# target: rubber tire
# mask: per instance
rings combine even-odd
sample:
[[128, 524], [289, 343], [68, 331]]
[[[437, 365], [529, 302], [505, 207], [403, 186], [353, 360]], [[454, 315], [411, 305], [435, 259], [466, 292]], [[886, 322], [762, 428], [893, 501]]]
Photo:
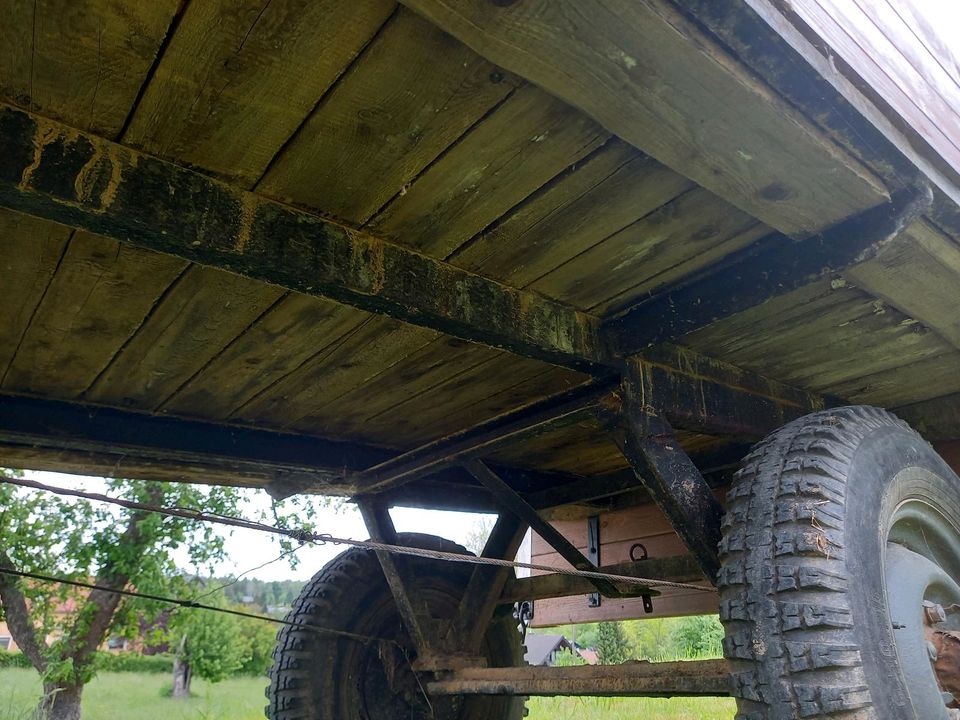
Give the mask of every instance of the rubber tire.
[[725, 628], [724, 653], [731, 663], [732, 687], [738, 706], [737, 720], [791, 720], [795, 718], [856, 718], [862, 720], [917, 720], [899, 664], [885, 593], [883, 560], [889, 522], [900, 501], [921, 496], [960, 528], [960, 480], [926, 441], [895, 416], [878, 408], [854, 406], [815, 413], [786, 425], [751, 451], [729, 490], [720, 551], [722, 566], [718, 579], [721, 603], [720, 616]]
[[[269, 702], [265, 713], [270, 720], [356, 720], [364, 716], [349, 700], [357, 694], [362, 675], [361, 648], [355, 641], [286, 626], [279, 631], [266, 693]], [[335, 558], [310, 580], [286, 617], [289, 621], [365, 634], [364, 622], [373, 622], [381, 628], [385, 611], [391, 614], [386, 623], [400, 627], [390, 592], [375, 554], [360, 548], [351, 548]], [[449, 615], [459, 601], [472, 571], [472, 565], [405, 557], [406, 566], [434, 614]], [[458, 700], [456, 710], [436, 714], [437, 720], [518, 720], [525, 715], [524, 697], [472, 697]], [[485, 650], [490, 666], [514, 666], [524, 664], [521, 638], [509, 609], [497, 612], [485, 639]], [[435, 536], [402, 532], [398, 537], [401, 544], [451, 552], [468, 553], [462, 546]], [[384, 694], [383, 704], [398, 702], [395, 696]], [[404, 720], [420, 716], [408, 711], [403, 714]]]

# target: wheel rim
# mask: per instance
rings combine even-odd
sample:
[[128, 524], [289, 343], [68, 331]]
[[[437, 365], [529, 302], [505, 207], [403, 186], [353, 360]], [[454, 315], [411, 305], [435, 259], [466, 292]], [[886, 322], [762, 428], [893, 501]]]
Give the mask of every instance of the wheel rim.
[[[924, 500], [914, 499], [902, 503], [894, 512], [888, 533], [884, 565], [887, 604], [892, 622], [897, 654], [917, 718], [960, 719], [960, 711], [950, 694], [960, 702], [960, 667], [945, 667], [944, 643], [960, 643], [960, 569], [960, 530], [933, 506]], [[951, 632], [959, 632], [955, 639]], [[942, 655], [941, 663], [935, 662]]]

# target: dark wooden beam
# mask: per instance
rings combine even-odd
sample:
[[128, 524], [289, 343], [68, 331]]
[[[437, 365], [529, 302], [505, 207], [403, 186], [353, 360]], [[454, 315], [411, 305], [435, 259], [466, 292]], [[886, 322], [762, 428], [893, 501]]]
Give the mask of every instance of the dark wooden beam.
[[730, 668], [724, 659], [660, 663], [636, 662], [619, 665], [589, 665], [569, 667], [532, 666], [505, 668], [467, 668], [453, 672], [450, 676], [427, 683], [427, 691], [432, 695], [483, 695], [639, 697], [644, 696], [664, 697], [683, 696], [727, 696], [730, 690]]
[[943, 396], [915, 403], [895, 409], [895, 413], [904, 420], [909, 423], [928, 440], [932, 442], [945, 441], [960, 439], [960, 392], [949, 395]]
[[[266, 485], [274, 481], [308, 485], [316, 491], [341, 492], [344, 469], [365, 467], [392, 456], [394, 452], [356, 443], [142, 413], [84, 404], [0, 394], [0, 462], [13, 467], [38, 467], [31, 459], [46, 454], [57, 456], [63, 453], [98, 464], [102, 475], [170, 480], [176, 479], [181, 468], [190, 469], [184, 479], [197, 482], [204, 473], [209, 473], [207, 483]], [[24, 457], [30, 464], [17, 465], [17, 457]]]
[[512, 288], [396, 245], [214, 180], [210, 178], [13, 107], [0, 104], [0, 207], [22, 212], [263, 281], [309, 295], [315, 295], [537, 359], [588, 372], [603, 372], [609, 361], [599, 337], [596, 318], [536, 294]]
[[628, 358], [627, 365], [639, 384], [638, 391], [648, 407], [665, 418], [674, 428], [752, 442], [761, 439], [787, 422], [814, 411], [841, 404], [842, 400], [798, 389], [678, 346], [665, 345], [648, 349], [643, 356]]
[[882, 205], [835, 225], [823, 233], [798, 241], [781, 234], [766, 237], [742, 251], [734, 254], [678, 286], [629, 308], [604, 323], [604, 330], [617, 352], [626, 355], [641, 352], [648, 346], [673, 340], [814, 282], [837, 275], [846, 268], [870, 259], [929, 209], [933, 196], [927, 185], [898, 192], [889, 204]]
[[710, 581], [715, 583], [719, 567], [718, 545], [720, 540], [720, 525], [723, 511], [708, 483], [679, 444], [669, 424], [651, 412], [642, 391], [643, 382], [633, 367], [625, 377], [622, 390], [623, 400], [622, 428], [614, 436], [631, 466], [644, 484], [653, 500], [661, 509], [698, 563], [704, 574]]

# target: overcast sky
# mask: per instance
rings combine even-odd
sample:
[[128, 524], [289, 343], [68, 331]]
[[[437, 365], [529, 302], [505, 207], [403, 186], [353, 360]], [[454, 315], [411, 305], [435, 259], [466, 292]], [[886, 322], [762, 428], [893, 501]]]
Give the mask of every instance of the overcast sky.
[[[476, 514], [402, 508], [397, 508], [390, 511], [398, 531], [409, 531], [433, 534], [463, 543], [484, 516]], [[229, 559], [214, 570], [217, 576], [235, 575], [276, 558], [282, 551], [272, 535], [258, 531], [224, 527], [222, 533], [225, 537]], [[324, 546], [306, 545], [296, 553], [301, 562], [293, 571], [285, 561], [275, 562], [247, 575], [264, 580], [308, 579], [327, 562], [346, 548], [342, 546]], [[338, 512], [317, 502], [316, 531], [339, 537], [365, 540], [368, 536], [358, 511], [351, 505], [346, 505]], [[105, 484], [102, 479], [47, 472], [28, 472], [26, 476], [46, 484], [105, 493]], [[251, 499], [245, 516], [253, 518], [258, 509], [269, 509], [269, 497], [262, 491], [242, 490]], [[180, 560], [186, 564], [185, 553]]]

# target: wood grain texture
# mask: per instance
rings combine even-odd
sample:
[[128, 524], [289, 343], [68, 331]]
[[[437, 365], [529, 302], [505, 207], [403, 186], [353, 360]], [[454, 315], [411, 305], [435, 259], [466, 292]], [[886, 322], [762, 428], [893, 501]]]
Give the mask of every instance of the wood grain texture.
[[235, 419], [285, 428], [301, 429], [297, 421], [323, 406], [363, 384], [400, 361], [409, 354], [438, 338], [436, 332], [380, 317], [370, 316], [318, 353], [308, 361], [238, 409], [234, 414]]
[[0, 304], [0, 382], [1, 384], [35, 313], [63, 256], [71, 231], [63, 226], [2, 209], [0, 213], [0, 286], [2, 293]]
[[278, 382], [362, 323], [369, 316], [352, 308], [316, 298], [290, 293], [249, 327], [163, 405], [164, 411], [187, 416], [227, 419], [239, 408], [273, 384]]
[[258, 180], [280, 147], [287, 141], [325, 93], [387, 19], [395, 6], [391, 0], [356, 0], [346, 3], [335, 0], [241, 0], [201, 0], [189, 3], [125, 135], [125, 142], [161, 157], [206, 170], [247, 188]]
[[511, 208], [563, 170], [587, 155], [607, 140], [608, 134], [578, 111], [531, 86], [524, 86], [514, 93], [422, 174], [367, 225], [369, 230], [436, 257], [445, 257]]
[[895, 408], [908, 404], [920, 403], [947, 393], [960, 392], [960, 353], [949, 350], [915, 362], [909, 356], [903, 359], [903, 364], [875, 373], [866, 373], [834, 385], [830, 391], [856, 402]]
[[[257, 188], [266, 194], [294, 204], [316, 208], [330, 215], [361, 226], [411, 181], [520, 82], [406, 9], [397, 12], [364, 52], [363, 57], [342, 78], [271, 167]], [[346, 10], [349, 4], [335, 3]]]
[[639, 219], [693, 187], [693, 183], [615, 138], [603, 147], [550, 182], [502, 218], [458, 249], [451, 257], [453, 264], [523, 287]]
[[85, 396], [93, 402], [150, 409], [156, 409], [254, 321], [283, 294], [279, 288], [208, 268], [193, 266], [179, 280], [133, 338], [115, 358]]
[[823, 391], [838, 392], [850, 381], [943, 354], [950, 348], [941, 338], [901, 312], [840, 280], [819, 282], [775, 299], [686, 337], [683, 343], [723, 360], [797, 386]]
[[72, 238], [60, 264], [23, 338], [3, 384], [5, 390], [49, 395], [72, 399], [82, 395], [109, 363], [127, 340], [134, 334], [167, 288], [185, 269], [187, 262], [79, 231]]
[[960, 170], [960, 83], [945, 67], [956, 63], [956, 54], [948, 50], [942, 55], [932, 54], [925, 42], [936, 45], [938, 38], [947, 34], [946, 28], [935, 30], [929, 26], [918, 25], [907, 12], [900, 11], [907, 3], [893, 3], [888, 0], [798, 0], [791, 4], [792, 12], [818, 35], [840, 62], [841, 70], [869, 95], [890, 108], [889, 115], [895, 117], [897, 126], [906, 124], [920, 134], [955, 171]]
[[577, 307], [594, 309], [600, 315], [614, 307], [661, 288], [750, 244], [769, 232], [765, 227], [719, 198], [701, 188], [686, 193], [650, 213], [533, 282], [531, 288], [546, 295], [559, 298]]
[[660, 0], [604, 2], [579, 0], [524, 2], [495, 7], [481, 0], [454, 3], [447, 0], [403, 0], [408, 5], [491, 60], [579, 108], [614, 133], [772, 227], [792, 235], [805, 235], [883, 201], [887, 191], [873, 174], [826, 139], [821, 132], [667, 3]]
[[848, 269], [843, 275], [858, 286], [934, 330], [956, 348], [960, 350], [960, 301], [957, 289], [960, 285], [960, 247], [927, 222], [915, 224], [871, 261]]
[[83, 129], [114, 138], [122, 128], [180, 4], [180, 0], [154, 0], [134, 3], [99, 0], [2, 0], [0, 8], [0, 97]]

